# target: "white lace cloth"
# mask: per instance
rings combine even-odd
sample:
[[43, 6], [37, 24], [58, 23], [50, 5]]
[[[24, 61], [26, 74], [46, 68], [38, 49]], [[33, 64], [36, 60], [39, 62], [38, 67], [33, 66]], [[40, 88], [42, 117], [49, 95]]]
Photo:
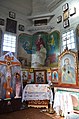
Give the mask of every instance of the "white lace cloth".
[[62, 92], [56, 92], [55, 94], [54, 103], [53, 107], [57, 114], [58, 116], [60, 112], [60, 109], [65, 117], [68, 113], [68, 112], [71, 113], [73, 112], [73, 107], [72, 100], [71, 96], [69, 92], [65, 92], [61, 93]]
[[53, 95], [52, 92], [49, 88], [49, 85], [47, 84], [30, 84], [26, 85], [23, 91], [22, 96], [22, 101], [31, 100], [50, 100], [52, 103], [53, 99]]

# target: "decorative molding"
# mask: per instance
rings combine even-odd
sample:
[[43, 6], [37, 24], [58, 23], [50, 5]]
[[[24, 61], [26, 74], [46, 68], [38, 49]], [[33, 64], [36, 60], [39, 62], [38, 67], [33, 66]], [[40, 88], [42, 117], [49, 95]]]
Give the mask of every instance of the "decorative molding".
[[51, 13], [53, 11], [63, 3], [67, 0], [53, 0], [49, 3], [51, 4], [48, 4], [47, 8]]
[[35, 26], [27, 28], [27, 31], [31, 31], [29, 32], [36, 31], [44, 31], [48, 30], [49, 31], [55, 28], [53, 27], [55, 26], [51, 26], [46, 25], [42, 26]]
[[28, 16], [27, 19], [31, 20], [40, 18], [53, 17], [55, 16], [55, 14], [51, 14], [47, 13], [49, 14], [44, 14], [32, 16]]
[[[44, 31], [42, 30], [52, 29], [52, 27], [47, 25], [51, 19], [56, 15], [54, 14], [53, 14], [47, 13], [49, 14], [44, 14], [33, 16], [28, 16], [27, 18], [28, 20], [32, 20], [33, 24], [33, 26], [37, 26], [35, 27], [28, 28], [30, 29], [27, 31], [37, 31], [35, 30], [42, 31], [40, 30]], [[47, 23], [40, 23], [36, 25], [34, 25], [35, 21], [45, 21], [43, 20], [47, 20]], [[39, 27], [38, 28], [38, 26], [39, 26]], [[40, 28], [40, 26], [41, 26], [41, 27]], [[49, 27], [50, 27], [50, 28], [49, 29]]]

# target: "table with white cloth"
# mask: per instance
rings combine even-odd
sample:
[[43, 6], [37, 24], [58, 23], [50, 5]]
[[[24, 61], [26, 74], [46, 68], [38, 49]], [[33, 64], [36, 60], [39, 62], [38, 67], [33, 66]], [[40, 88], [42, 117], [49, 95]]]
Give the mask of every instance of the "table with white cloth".
[[53, 97], [52, 90], [50, 89], [48, 84], [27, 84], [23, 90], [22, 99], [22, 101], [28, 101], [28, 106], [37, 107], [44, 107], [48, 108], [48, 103], [52, 101], [53, 101]]
[[69, 92], [65, 92], [61, 93], [60, 92], [56, 92], [55, 95], [54, 103], [53, 107], [57, 114], [58, 115], [60, 115], [61, 110], [62, 112], [62, 116], [65, 116], [69, 113], [73, 113], [73, 106], [71, 96]]
[[54, 103], [53, 107], [57, 114], [58, 115], [62, 115], [66, 117], [66, 114], [68, 116], [67, 117], [71, 115], [68, 115], [69, 114], [73, 114], [76, 110], [74, 109], [78, 109], [79, 105], [79, 89], [65, 88], [59, 87], [55, 87], [54, 90], [55, 90], [55, 94]]

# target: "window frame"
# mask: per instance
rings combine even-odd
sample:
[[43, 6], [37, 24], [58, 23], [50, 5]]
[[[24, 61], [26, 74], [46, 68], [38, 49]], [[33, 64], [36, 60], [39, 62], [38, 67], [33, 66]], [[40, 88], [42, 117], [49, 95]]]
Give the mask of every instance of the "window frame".
[[[2, 52], [9, 52], [16, 53], [16, 48], [17, 38], [15, 34], [5, 32], [3, 35], [2, 50]], [[5, 35], [7, 35], [7, 39], [8, 39], [8, 35], [9, 37], [13, 36], [12, 37], [15, 37], [14, 41], [12, 39], [14, 38], [11, 38], [11, 40], [10, 42], [10, 39], [8, 40], [6, 40], [4, 41], [4, 36]], [[8, 50], [4, 50], [4, 46], [5, 46], [6, 46], [7, 49], [9, 46], [10, 50], [6, 49]], [[4, 45], [4, 43], [5, 41], [6, 44], [12, 42], [10, 43], [12, 44], [5, 45]], [[12, 46], [13, 41], [14, 42], [14, 46], [15, 47]], [[12, 49], [13, 48], [14, 48], [14, 52]]]
[[[61, 52], [63, 52], [66, 48], [66, 42], [64, 46], [63, 44], [63, 40], [64, 38], [68, 38], [68, 34], [67, 36], [68, 32], [74, 31], [73, 32], [73, 36], [71, 35], [69, 35], [70, 39], [70, 41], [69, 39], [70, 43], [67, 43], [67, 44], [68, 49], [75, 50], [77, 50], [76, 43], [76, 39], [75, 30], [74, 29], [70, 29], [66, 31], [61, 33]], [[72, 44], [70, 45], [72, 45], [73, 42], [74, 44], [74, 48], [69, 48], [68, 45]], [[74, 42], [71, 41], [71, 37], [73, 37], [74, 36]], [[62, 37], [62, 36], [66, 34], [66, 36]], [[69, 40], [65, 41], [68, 42], [68, 41]], [[68, 33], [70, 34], [72, 33]], [[72, 46], [70, 46], [70, 47], [71, 47]]]

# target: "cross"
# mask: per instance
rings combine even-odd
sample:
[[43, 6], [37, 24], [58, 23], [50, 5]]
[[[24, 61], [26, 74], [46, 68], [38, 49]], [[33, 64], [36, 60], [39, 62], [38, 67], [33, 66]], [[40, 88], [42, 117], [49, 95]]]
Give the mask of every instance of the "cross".
[[6, 54], [3, 61], [0, 61], [0, 65], [5, 65], [6, 67], [6, 81], [3, 86], [4, 86], [4, 88], [6, 91], [6, 98], [10, 98], [10, 95], [13, 91], [12, 87], [10, 86], [11, 78], [11, 67], [14, 66], [20, 66], [21, 65], [20, 62], [16, 62], [12, 61], [14, 60], [14, 57], [9, 55], [8, 53], [7, 56]]
[[70, 39], [65, 38], [64, 42], [65, 40], [66, 42], [66, 50], [68, 50], [67, 41], [68, 40]]

